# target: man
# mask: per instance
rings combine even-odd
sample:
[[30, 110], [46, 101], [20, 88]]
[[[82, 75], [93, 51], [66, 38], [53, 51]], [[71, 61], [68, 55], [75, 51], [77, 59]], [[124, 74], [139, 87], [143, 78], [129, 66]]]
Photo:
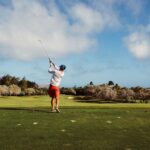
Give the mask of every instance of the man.
[[[60, 91], [59, 86], [61, 82], [61, 80], [64, 75], [64, 71], [66, 68], [66, 66], [64, 65], [62, 65], [58, 68], [55, 64], [50, 61], [50, 66], [48, 71], [52, 74], [52, 76], [50, 84], [48, 93], [51, 98], [51, 112], [55, 112], [55, 111], [59, 113], [60, 112], [59, 109], [59, 101]], [[54, 99], [56, 99], [56, 109], [54, 109]]]

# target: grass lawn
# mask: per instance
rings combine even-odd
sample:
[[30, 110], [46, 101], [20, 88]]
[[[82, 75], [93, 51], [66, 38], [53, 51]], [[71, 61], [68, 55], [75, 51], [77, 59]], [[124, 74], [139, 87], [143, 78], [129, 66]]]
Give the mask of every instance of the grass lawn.
[[63, 95], [61, 98], [61, 113], [50, 113], [50, 99], [46, 96], [18, 97], [0, 97], [0, 150], [150, 150], [150, 104], [106, 104], [86, 103], [82, 103], [72, 100], [68, 99], [68, 96]]

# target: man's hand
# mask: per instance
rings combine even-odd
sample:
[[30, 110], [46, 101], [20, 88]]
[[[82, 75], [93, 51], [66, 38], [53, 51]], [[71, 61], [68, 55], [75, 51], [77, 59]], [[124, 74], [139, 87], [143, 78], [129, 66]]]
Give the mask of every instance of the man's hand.
[[53, 65], [55, 68], [55, 65], [51, 60], [49, 57], [49, 63], [51, 67]]
[[52, 62], [49, 57], [49, 61], [50, 65]]

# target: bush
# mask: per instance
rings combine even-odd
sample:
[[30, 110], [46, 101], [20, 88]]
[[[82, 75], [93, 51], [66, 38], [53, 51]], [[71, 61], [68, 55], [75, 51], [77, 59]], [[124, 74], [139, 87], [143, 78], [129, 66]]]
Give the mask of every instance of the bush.
[[27, 94], [23, 91], [22, 90], [19, 96], [25, 96]]
[[113, 100], [117, 98], [117, 93], [115, 89], [114, 91], [111, 87], [107, 86], [101, 86], [103, 87], [99, 87], [99, 89], [96, 94], [96, 97], [101, 98], [99, 99], [110, 100], [108, 99]]
[[14, 85], [10, 85], [9, 88], [9, 95], [11, 95], [14, 96], [12, 95], [16, 96], [21, 94], [21, 88], [19, 86], [12, 84]]
[[118, 91], [122, 88], [117, 84], [116, 83], [113, 87], [113, 90], [114, 88], [117, 92]]
[[9, 90], [8, 86], [4, 85], [0, 85], [0, 95], [4, 96], [8, 96], [9, 94]]
[[46, 88], [41, 88], [34, 90], [36, 91], [36, 95], [47, 95], [48, 93], [48, 89]]
[[96, 90], [95, 86], [91, 85], [87, 86], [84, 88], [84, 95], [87, 95], [94, 96], [96, 92]]
[[142, 102], [148, 102], [146, 101], [150, 100], [150, 89], [141, 89], [137, 92], [139, 93], [136, 93], [136, 99], [142, 100], [140, 101]]
[[135, 98], [135, 92], [131, 89], [123, 88], [119, 90], [118, 91], [118, 99], [126, 100], [124, 101], [127, 102], [128, 102], [132, 100], [132, 102]]
[[82, 87], [78, 87], [73, 89], [76, 91], [76, 95], [85, 95], [84, 88]]
[[25, 90], [25, 94], [29, 96], [31, 95], [35, 95], [36, 93], [35, 89], [33, 88], [28, 88]]
[[76, 95], [76, 93], [75, 89], [71, 88], [61, 88], [60, 92], [61, 90], [61, 94], [72, 95]]

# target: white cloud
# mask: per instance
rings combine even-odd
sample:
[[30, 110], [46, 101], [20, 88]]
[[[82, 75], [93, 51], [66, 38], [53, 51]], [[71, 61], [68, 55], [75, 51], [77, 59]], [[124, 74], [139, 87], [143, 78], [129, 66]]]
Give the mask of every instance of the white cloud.
[[144, 1], [138, 0], [127, 0], [129, 1], [124, 1], [127, 6], [129, 10], [130, 11], [131, 11], [133, 15], [138, 16], [142, 10], [143, 9]]
[[[48, 4], [47, 8], [37, 0], [22, 0], [20, 1], [16, 0], [12, 1], [13, 8], [4, 6], [0, 6], [0, 51], [1, 57], [5, 57], [24, 60], [29, 60], [35, 58], [43, 57], [44, 55], [41, 50], [41, 46], [38, 40], [40, 39], [44, 41], [48, 50], [49, 55], [52, 57], [59, 57], [66, 54], [74, 52], [76, 53], [85, 51], [85, 50], [90, 48], [92, 45], [96, 43], [96, 40], [90, 35], [94, 33], [98, 33], [106, 27], [113, 27], [118, 25], [118, 21], [116, 15], [115, 17], [115, 12], [111, 13], [103, 10], [97, 10], [85, 4], [77, 3], [66, 11], [68, 13], [62, 13], [57, 5], [53, 3]], [[71, 23], [69, 22], [71, 18]]]
[[136, 30], [138, 31], [134, 31], [128, 36], [124, 39], [126, 45], [131, 53], [136, 57], [140, 59], [145, 59], [150, 57], [150, 31], [149, 27], [150, 25], [146, 26], [144, 28], [144, 26], [139, 28], [139, 29]]
[[[105, 28], [113, 26], [119, 26], [119, 22], [114, 14], [114, 17], [112, 13], [113, 12], [109, 12], [105, 10], [104, 9], [99, 11], [92, 8], [83, 4], [79, 3], [79, 4], [74, 6], [71, 11], [72, 12], [72, 16], [74, 20], [79, 20], [77, 21], [79, 22], [74, 25], [73, 26], [76, 32], [83, 33], [89, 33], [102, 31]], [[83, 28], [80, 27], [84, 27], [84, 31]]]
[[[112, 15], [114, 11], [112, 11], [114, 8], [117, 9], [118, 13], [121, 13], [122, 9], [123, 11], [127, 11], [130, 15], [131, 17], [131, 14], [135, 16], [134, 17], [139, 15], [142, 11], [147, 2], [142, 0], [87, 0], [90, 2], [92, 1], [95, 7], [102, 9], [104, 9], [106, 11], [112, 12]], [[119, 7], [120, 9], [120, 10], [118, 9]], [[108, 7], [105, 7], [106, 6]]]

